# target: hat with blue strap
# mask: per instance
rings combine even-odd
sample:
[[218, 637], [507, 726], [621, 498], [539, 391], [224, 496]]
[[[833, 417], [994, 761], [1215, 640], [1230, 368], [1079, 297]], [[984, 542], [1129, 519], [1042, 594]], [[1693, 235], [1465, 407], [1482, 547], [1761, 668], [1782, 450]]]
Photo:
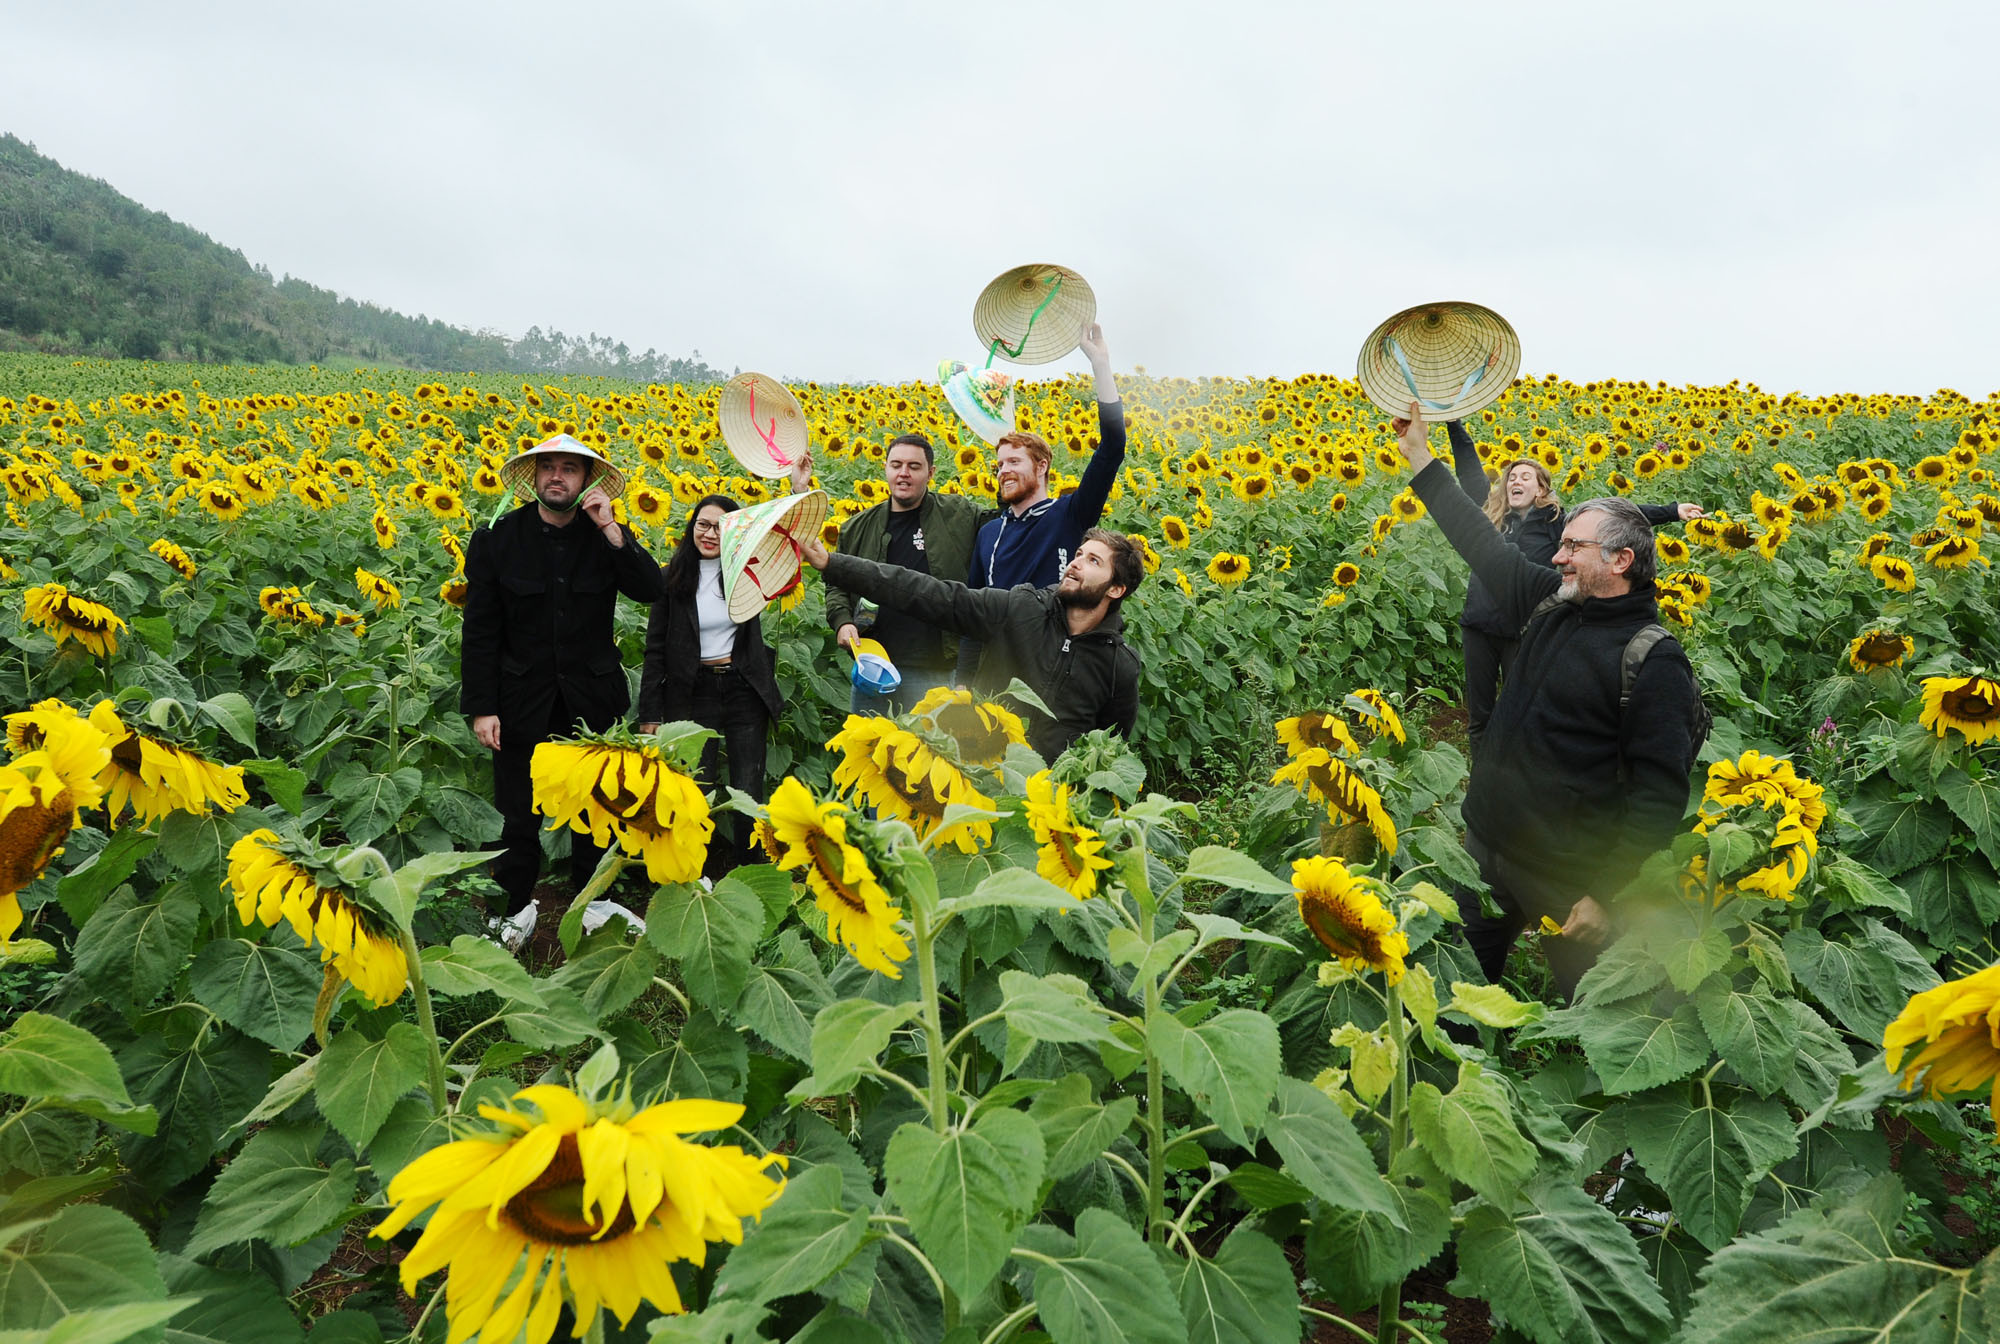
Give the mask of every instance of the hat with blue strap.
[[1491, 404], [1518, 376], [1521, 359], [1520, 339], [1508, 322], [1492, 310], [1466, 302], [1435, 302], [1403, 310], [1380, 324], [1362, 344], [1356, 375], [1371, 402], [1394, 417], [1407, 415], [1410, 401], [1418, 402], [1427, 421], [1458, 420]]

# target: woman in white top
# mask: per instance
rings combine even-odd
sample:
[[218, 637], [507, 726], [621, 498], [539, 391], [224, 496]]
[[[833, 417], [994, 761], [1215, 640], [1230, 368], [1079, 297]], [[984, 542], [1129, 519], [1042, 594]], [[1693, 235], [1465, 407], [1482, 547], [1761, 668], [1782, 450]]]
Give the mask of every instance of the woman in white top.
[[[769, 723], [784, 709], [758, 616], [740, 624], [730, 621], [720, 568], [722, 518], [741, 507], [726, 495], [708, 495], [696, 503], [683, 536], [663, 570], [665, 596], [652, 606], [637, 708], [640, 730], [651, 733], [661, 722], [692, 721], [722, 734], [705, 745], [697, 778], [705, 790], [715, 791], [723, 781], [719, 758], [727, 755], [727, 784], [761, 801], [765, 798], [765, 757]], [[703, 872], [717, 878], [750, 858], [748, 818], [732, 813], [721, 818]]]

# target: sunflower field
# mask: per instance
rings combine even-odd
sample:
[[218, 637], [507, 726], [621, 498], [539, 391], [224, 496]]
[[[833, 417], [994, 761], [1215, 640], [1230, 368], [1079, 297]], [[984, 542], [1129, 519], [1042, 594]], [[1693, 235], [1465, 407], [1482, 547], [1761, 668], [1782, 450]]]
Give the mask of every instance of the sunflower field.
[[[622, 1340], [954, 1344], [1528, 1338], [1537, 1341], [2000, 1340], [2000, 623], [1988, 555], [2000, 522], [2000, 401], [1523, 379], [1467, 427], [1490, 464], [1539, 457], [1568, 501], [1615, 493], [1709, 511], [1660, 533], [1662, 603], [1715, 715], [1679, 837], [1618, 900], [1623, 932], [1564, 1006], [1530, 947], [1490, 986], [1456, 935], [1454, 890], [1480, 886], [1457, 823], [1468, 767], [1455, 721], [1464, 570], [1415, 500], [1389, 428], [1351, 380], [1122, 379], [1131, 443], [1107, 522], [1144, 538], [1149, 574], [1126, 614], [1146, 667], [1134, 740], [1092, 735], [1045, 762], [1006, 705], [940, 690], [899, 720], [849, 718], [845, 673], [811, 580], [765, 618], [788, 708], [770, 740], [771, 797], [704, 796], [689, 778], [704, 732], [682, 723], [546, 745], [534, 765], [552, 849], [585, 832], [611, 847], [591, 884], [520, 957], [486, 937], [491, 769], [456, 707], [466, 538], [503, 507], [499, 464], [556, 432], [599, 446], [629, 475], [618, 513], [664, 561], [695, 498], [784, 488], [737, 474], [716, 430], [717, 388], [0, 356], [0, 713], [0, 1340], [7, 1344]], [[884, 445], [914, 429], [939, 446], [938, 489], [991, 497], [991, 460], [930, 385], [798, 386], [837, 523], [881, 499]], [[1083, 470], [1097, 425], [1087, 380], [1024, 385], [1018, 421], [1055, 444], [1057, 489]], [[721, 814], [752, 814], [767, 861], [695, 881]], [[618, 634], [636, 679], [647, 613], [625, 603]], [[641, 916], [585, 929], [585, 906], [608, 892]]]

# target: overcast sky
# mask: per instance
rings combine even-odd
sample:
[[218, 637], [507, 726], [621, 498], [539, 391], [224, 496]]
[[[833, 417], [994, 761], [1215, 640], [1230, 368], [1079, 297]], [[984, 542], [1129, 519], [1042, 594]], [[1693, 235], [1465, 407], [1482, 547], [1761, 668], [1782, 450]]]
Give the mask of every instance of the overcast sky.
[[1832, 390], [1987, 393], [2000, 386], [2000, 4], [1953, 4], [1261, 3], [761, 4], [123, 4], [5, 2], [0, 11], [12, 58], [0, 97], [0, 128], [270, 267], [396, 309], [517, 335], [536, 324], [797, 378], [899, 380], [930, 376], [939, 357], [975, 358], [971, 305], [989, 277], [1022, 261], [1061, 261], [1090, 279], [1118, 368], [1185, 375], [1352, 372], [1360, 341], [1381, 317], [1421, 301], [1462, 298], [1496, 307], [1522, 335], [1525, 371]]

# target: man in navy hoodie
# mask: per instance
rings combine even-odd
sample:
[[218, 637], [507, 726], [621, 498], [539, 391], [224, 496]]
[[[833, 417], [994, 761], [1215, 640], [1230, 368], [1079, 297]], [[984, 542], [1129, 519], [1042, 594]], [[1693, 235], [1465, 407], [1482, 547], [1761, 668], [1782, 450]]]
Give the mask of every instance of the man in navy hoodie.
[[[1100, 442], [1075, 489], [1056, 499], [1049, 492], [1052, 451], [1048, 442], [1031, 432], [1013, 431], [1001, 437], [996, 445], [1000, 516], [984, 525], [977, 536], [967, 585], [970, 589], [1057, 586], [1089, 530], [1098, 524], [1124, 458], [1126, 439], [1123, 411], [1101, 325], [1093, 322], [1082, 335], [1081, 346], [1091, 364], [1098, 403]], [[960, 684], [974, 683], [981, 644], [967, 639], [961, 646], [958, 670]]]

